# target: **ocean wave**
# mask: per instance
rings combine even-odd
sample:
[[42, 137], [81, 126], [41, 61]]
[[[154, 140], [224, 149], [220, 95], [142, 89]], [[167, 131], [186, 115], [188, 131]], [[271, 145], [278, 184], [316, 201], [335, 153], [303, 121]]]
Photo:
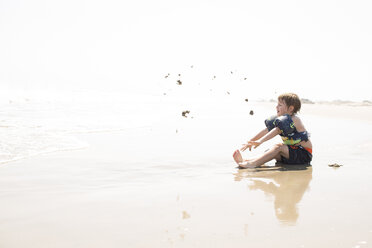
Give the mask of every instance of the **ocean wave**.
[[153, 111], [149, 102], [151, 99], [147, 97], [145, 102], [143, 98], [136, 96], [126, 96], [115, 94], [102, 94], [100, 95], [94, 94], [77, 93], [68, 95], [63, 94], [59, 95], [44, 94], [32, 95], [14, 97], [10, 96], [0, 103], [0, 163], [4, 163], [52, 152], [85, 148], [89, 145], [76, 138], [76, 134], [89, 133], [121, 131], [151, 125], [155, 123], [157, 113]]

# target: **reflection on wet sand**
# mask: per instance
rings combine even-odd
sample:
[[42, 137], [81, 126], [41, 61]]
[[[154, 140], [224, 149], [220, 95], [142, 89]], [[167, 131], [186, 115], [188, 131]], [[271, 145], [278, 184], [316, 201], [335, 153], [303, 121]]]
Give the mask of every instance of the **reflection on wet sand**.
[[249, 190], [261, 190], [266, 194], [274, 196], [274, 206], [276, 217], [281, 223], [289, 225], [295, 225], [299, 216], [298, 205], [307, 189], [309, 188], [309, 184], [312, 178], [312, 167], [307, 167], [303, 166], [301, 167], [284, 168], [278, 167], [264, 168], [257, 170], [239, 170], [239, 172], [235, 174], [235, 180], [240, 181], [244, 179], [248, 179], [251, 182], [249, 186]]

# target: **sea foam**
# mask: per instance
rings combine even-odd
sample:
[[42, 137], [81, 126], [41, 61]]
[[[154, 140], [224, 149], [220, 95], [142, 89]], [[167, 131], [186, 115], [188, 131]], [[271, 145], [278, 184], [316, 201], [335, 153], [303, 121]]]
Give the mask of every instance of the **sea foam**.
[[153, 98], [126, 94], [122, 92], [118, 93], [78, 91], [74, 92], [42, 92], [16, 93], [12, 92], [8, 94], [2, 93], [0, 104], [0, 163], [12, 161], [50, 152], [84, 148], [89, 145], [75, 137], [77, 133], [84, 133], [118, 131], [125, 130], [153, 125], [156, 121], [155, 115], [160, 114], [152, 109], [156, 102]]

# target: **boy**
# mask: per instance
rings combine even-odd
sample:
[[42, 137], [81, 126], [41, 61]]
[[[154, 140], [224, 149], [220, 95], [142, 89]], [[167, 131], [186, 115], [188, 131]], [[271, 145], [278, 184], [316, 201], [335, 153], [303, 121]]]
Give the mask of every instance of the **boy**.
[[284, 164], [310, 164], [312, 157], [312, 144], [309, 138], [309, 136], [302, 122], [296, 114], [301, 109], [301, 102], [298, 96], [293, 93], [286, 93], [278, 96], [278, 103], [276, 107], [277, 115], [265, 120], [266, 128], [260, 132], [245, 144], [243, 146], [240, 150], [245, 151], [248, 147], [251, 152], [252, 147], [256, 148], [263, 143], [279, 134], [283, 140], [283, 144], [277, 144], [267, 151], [258, 157], [244, 160], [243, 159], [239, 150], [234, 151], [233, 158], [240, 168], [253, 168], [262, 166], [265, 163], [273, 159]]

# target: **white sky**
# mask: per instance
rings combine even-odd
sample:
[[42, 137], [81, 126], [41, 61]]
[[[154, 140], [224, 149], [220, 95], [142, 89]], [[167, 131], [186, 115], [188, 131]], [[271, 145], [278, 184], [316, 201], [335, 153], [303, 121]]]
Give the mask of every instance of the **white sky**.
[[[156, 89], [166, 73], [182, 73], [193, 64], [201, 75], [234, 71], [247, 78], [244, 90], [252, 92], [258, 98], [272, 97], [275, 92], [294, 91], [302, 97], [317, 100], [371, 100], [372, 76], [372, 1], [317, 0], [309, 1], [281, 1], [275, 0], [259, 1], [237, 0], [139, 0], [128, 1], [118, 0], [93, 1], [75, 0], [59, 1], [43, 0], [0, 0], [0, 90], [10, 88], [26, 90], [60, 88], [66, 89], [75, 88], [117, 88], [128, 90], [145, 88], [148, 92]], [[223, 86], [235, 87], [226, 76]]]

